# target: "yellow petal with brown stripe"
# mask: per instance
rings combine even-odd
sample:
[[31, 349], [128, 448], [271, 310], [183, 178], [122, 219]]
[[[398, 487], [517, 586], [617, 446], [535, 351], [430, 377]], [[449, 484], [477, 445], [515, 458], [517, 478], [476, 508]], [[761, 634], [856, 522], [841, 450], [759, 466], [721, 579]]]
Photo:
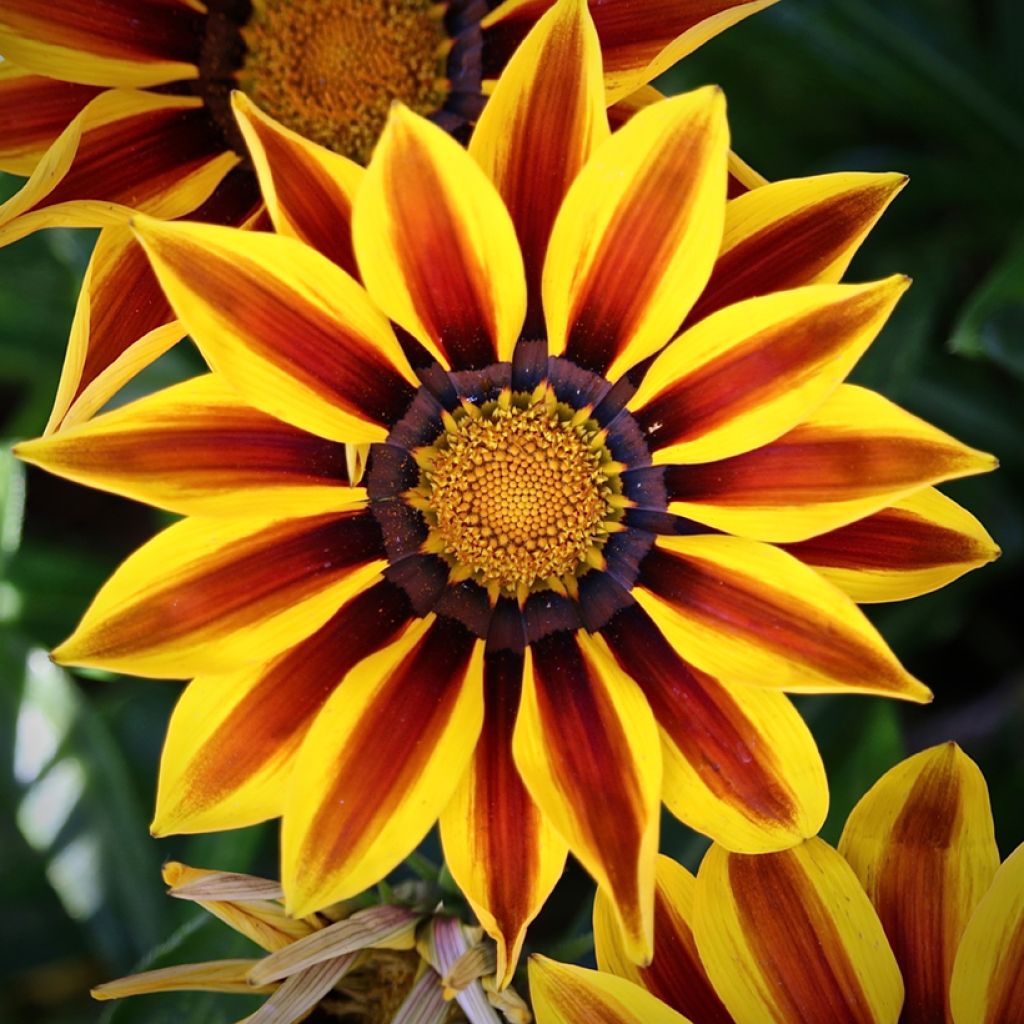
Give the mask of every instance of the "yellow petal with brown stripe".
[[796, 559], [771, 545], [722, 535], [661, 537], [644, 562], [633, 594], [683, 657], [701, 670], [736, 683], [800, 692], [867, 692], [920, 702], [931, 700], [930, 690], [908, 674], [851, 599]]
[[552, 232], [543, 274], [543, 303], [552, 355], [565, 354], [579, 365], [612, 379], [668, 342], [706, 283], [719, 247], [724, 218], [728, 137], [724, 98], [718, 88], [709, 87], [663, 101], [640, 112], [594, 152], [567, 194]]
[[509, 360], [525, 316], [526, 296], [523, 264], [513, 224], [499, 194], [478, 164], [445, 131], [396, 103], [375, 150], [356, 201], [353, 228], [357, 261], [367, 288], [380, 307], [446, 365], [459, 369], [482, 367], [499, 360]]
[[526, 337], [543, 337], [543, 315], [540, 305], [543, 262], [551, 230], [567, 190], [597, 145], [608, 136], [600, 47], [585, 0], [559, 0], [538, 22], [506, 66], [474, 130], [468, 149], [497, 187], [515, 224], [524, 260], [528, 298]]
[[695, 879], [685, 868], [663, 855], [658, 855], [655, 897], [655, 955], [649, 966], [641, 967], [634, 964], [626, 953], [622, 935], [611, 904], [603, 890], [598, 890], [594, 905], [593, 924], [596, 958], [600, 969], [639, 985], [670, 1007], [701, 1024], [732, 1024], [732, 1019], [714, 989], [701, 962], [692, 930]]
[[536, 954], [530, 957], [529, 966], [530, 993], [537, 1024], [691, 1024], [688, 1020], [637, 985], [614, 975], [557, 962]]
[[440, 815], [467, 768], [483, 723], [482, 644], [453, 620], [429, 618], [415, 621], [392, 644], [356, 665], [332, 694], [307, 734], [296, 761], [282, 829], [282, 877], [289, 911], [299, 917], [359, 892], [382, 879], [413, 850]]
[[245, 517], [302, 515], [347, 507], [364, 494], [348, 486], [344, 446], [302, 431], [251, 407], [217, 375], [206, 375], [171, 387], [45, 439], [23, 442], [14, 449], [19, 457], [58, 475], [184, 514]]
[[168, 223], [140, 217], [133, 223], [172, 306], [212, 367], [252, 405], [291, 424], [337, 442], [381, 441], [410, 400], [415, 379], [387, 321], [355, 281], [318, 252], [294, 239], [276, 235], [195, 223]]
[[267, 209], [277, 232], [301, 240], [319, 251], [351, 275], [358, 275], [352, 241], [351, 222], [355, 195], [363, 177], [364, 169], [351, 160], [311, 141], [285, 127], [263, 112], [241, 91], [235, 90], [231, 96], [232, 107], [253, 161]]
[[701, 671], [684, 661], [647, 613], [635, 604], [617, 613], [601, 632], [622, 670], [637, 681], [652, 710], [661, 732], [664, 769], [661, 797], [671, 812], [686, 824], [734, 851], [756, 853], [788, 847], [819, 831], [828, 807], [828, 788], [823, 765], [811, 732], [785, 695], [757, 687], [734, 685]]
[[0, 53], [33, 72], [72, 82], [103, 86], [151, 86], [197, 78], [200, 43], [204, 32], [204, 15], [195, 7], [184, 3], [149, 3], [143, 6], [131, 0], [106, 0], [101, 5], [89, 0], [62, 0], [58, 18], [49, 0], [5, 0], [0, 16]]
[[484, 928], [497, 942], [497, 978], [500, 986], [508, 985], [515, 971], [527, 928], [562, 874], [568, 845], [549, 824], [521, 780], [512, 755], [512, 738], [522, 690], [522, 656], [509, 651], [488, 653], [484, 662], [484, 687], [486, 704], [483, 727], [469, 768], [441, 816], [440, 823], [445, 862]]
[[1016, 849], [999, 869], [990, 888], [974, 912], [961, 941], [952, 976], [950, 999], [954, 1024], [1020, 1024], [1024, 1019], [1024, 844]]
[[737, 535], [773, 542], [794, 542], [813, 537], [869, 515], [930, 484], [992, 470], [998, 465], [994, 457], [969, 447], [870, 390], [852, 385], [841, 385], [805, 421], [766, 445], [720, 461], [667, 467], [665, 481], [672, 512]]
[[177, 965], [145, 972], [97, 985], [90, 990], [91, 997], [99, 1001], [103, 1001], [150, 993], [181, 991], [202, 991], [249, 995], [271, 993], [277, 986], [254, 987], [248, 980], [248, 972], [260, 961], [256, 959], [232, 959]]
[[702, 963], [736, 1024], [792, 1024], [835, 1024], [840, 1021], [862, 1024], [898, 1024], [904, 993], [900, 973], [876, 914], [852, 870], [838, 853], [818, 838], [811, 838], [791, 850], [761, 855], [733, 854], [716, 845], [707, 852], [698, 873], [694, 904], [693, 928]]
[[780, 181], [758, 187], [731, 200], [727, 205], [722, 248], [707, 286], [687, 319], [688, 326], [717, 310], [748, 298], [817, 283], [836, 283], [842, 278], [855, 252], [890, 203], [906, 184], [906, 175], [844, 172]]
[[979, 767], [951, 741], [909, 757], [884, 774], [851, 811], [838, 848], [854, 870], [877, 911], [902, 973], [907, 993], [903, 1024], [953, 1024], [948, 994], [957, 948], [974, 910], [990, 886], [1000, 863], [987, 787]]
[[859, 603], [903, 600], [936, 590], [965, 573], [997, 558], [1001, 551], [979, 521], [966, 510], [934, 488], [925, 488], [863, 519], [805, 541], [785, 546], [786, 550], [813, 568]]
[[130, 556], [99, 591], [73, 635], [52, 653], [59, 663], [106, 668], [135, 675], [182, 678], [260, 665], [319, 628], [348, 598], [361, 591], [386, 563], [378, 528], [367, 511], [355, 510], [297, 519], [188, 519], [169, 527]]
[[659, 356], [628, 405], [648, 439], [655, 463], [703, 463], [738, 455], [775, 440], [807, 418], [839, 385], [874, 339], [909, 283], [905, 277], [896, 276], [868, 285], [815, 285], [746, 300], [713, 314], [679, 336]]
[[353, 666], [390, 642], [411, 617], [408, 601], [401, 589], [380, 580], [346, 602], [319, 630], [264, 665], [222, 675], [203, 675], [191, 682], [180, 697], [169, 722], [161, 757], [155, 815], [151, 830], [157, 836], [244, 827], [284, 814], [287, 788], [296, 753], [312, 723], [333, 690]]
[[653, 899], [662, 767], [657, 728], [652, 713], [637, 685], [620, 670], [601, 640], [562, 631], [531, 644], [526, 662], [523, 699], [513, 738], [513, 756], [530, 794], [568, 843], [570, 849], [611, 896], [623, 927], [630, 955], [638, 962], [648, 962], [653, 952]]

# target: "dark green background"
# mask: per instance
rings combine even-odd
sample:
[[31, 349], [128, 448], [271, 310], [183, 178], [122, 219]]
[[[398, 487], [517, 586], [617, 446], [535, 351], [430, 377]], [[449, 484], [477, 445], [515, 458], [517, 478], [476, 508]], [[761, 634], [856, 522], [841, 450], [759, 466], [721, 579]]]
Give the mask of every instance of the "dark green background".
[[[1004, 551], [1002, 560], [931, 596], [869, 612], [908, 667], [934, 689], [937, 701], [927, 709], [862, 698], [811, 698], [800, 701], [825, 754], [834, 797], [825, 837], [834, 840], [848, 809], [878, 775], [908, 752], [953, 737], [979, 762], [989, 781], [1003, 855], [1024, 839], [1024, 660], [1020, 592], [1024, 537], [1024, 206], [1021, 189], [1024, 149], [1024, 4], [1010, 0], [784, 0], [778, 6], [733, 29], [687, 60], [660, 83], [669, 92], [715, 81], [726, 87], [737, 150], [770, 179], [844, 169], [905, 171], [912, 180], [865, 245], [848, 277], [860, 280], [906, 271], [916, 282], [854, 376], [972, 445], [995, 452], [1003, 462], [999, 473], [943, 488], [981, 517]], [[0, 804], [0, 1021], [98, 1021], [103, 1010], [82, 995], [90, 984], [136, 967], [147, 958], [170, 962], [241, 955], [226, 928], [197, 920], [194, 911], [164, 897], [158, 866], [169, 856], [204, 865], [275, 872], [274, 827], [157, 843], [146, 834], [160, 741], [178, 684], [62, 672], [47, 662], [45, 650], [68, 634], [96, 588], [120, 559], [161, 525], [158, 513], [21, 469], [5, 456], [0, 470]], [[79, 281], [91, 243], [90, 234], [50, 231], [0, 252], [0, 411], [3, 435], [12, 439], [40, 433], [52, 400]], [[578, 870], [567, 877], [531, 935], [534, 945], [567, 958], [586, 958], [590, 887]], [[115, 1013], [114, 1021], [232, 1021], [250, 1012], [244, 1001], [192, 996], [188, 1002], [140, 999]], [[200, 366], [194, 351], [182, 344], [143, 377], [135, 394], [183, 377]], [[694, 865], [703, 843], [674, 822], [666, 822], [664, 847]], [[64, 821], [54, 832], [39, 828], [40, 820]]]

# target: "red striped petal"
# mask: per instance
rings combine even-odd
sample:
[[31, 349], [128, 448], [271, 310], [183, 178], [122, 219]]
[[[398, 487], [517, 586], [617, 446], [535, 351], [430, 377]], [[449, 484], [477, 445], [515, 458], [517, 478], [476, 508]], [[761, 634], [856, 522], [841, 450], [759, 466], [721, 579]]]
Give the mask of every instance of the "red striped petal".
[[283, 881], [290, 912], [299, 917], [358, 892], [380, 880], [414, 849], [447, 803], [471, 757], [483, 721], [482, 644], [453, 620], [428, 618], [413, 624], [397, 641], [356, 666], [331, 696], [304, 740], [295, 768], [282, 834]]
[[172, 715], [163, 749], [153, 833], [161, 835], [243, 827], [283, 813], [286, 788], [293, 759], [307, 731], [334, 688], [354, 665], [390, 642], [411, 616], [408, 601], [401, 589], [382, 581], [350, 600], [316, 633], [262, 667], [228, 675], [199, 677], [186, 688]]
[[83, 108], [101, 91], [100, 87], [79, 85], [29, 73], [5, 61], [0, 64], [0, 169], [8, 173], [29, 175], [44, 152]]
[[484, 664], [485, 717], [483, 727], [468, 773], [441, 818], [441, 833], [447, 865], [484, 926], [498, 944], [497, 978], [500, 985], [508, 984], [515, 970], [526, 931], [560, 876], [567, 852], [566, 843], [554, 832], [527, 791], [512, 758], [512, 737], [522, 689], [522, 656], [508, 651], [487, 654]]

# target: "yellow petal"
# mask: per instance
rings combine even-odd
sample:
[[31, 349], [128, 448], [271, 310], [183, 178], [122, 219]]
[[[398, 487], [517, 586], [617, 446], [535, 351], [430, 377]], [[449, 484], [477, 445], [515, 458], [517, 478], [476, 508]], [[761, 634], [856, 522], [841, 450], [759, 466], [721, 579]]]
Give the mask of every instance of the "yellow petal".
[[141, 973], [98, 985], [90, 993], [95, 1000], [103, 1001], [150, 993], [177, 991], [209, 991], [239, 994], [261, 994], [273, 991], [276, 986], [254, 987], [248, 981], [248, 971], [260, 961], [253, 959], [234, 959], [195, 964], [183, 964]]

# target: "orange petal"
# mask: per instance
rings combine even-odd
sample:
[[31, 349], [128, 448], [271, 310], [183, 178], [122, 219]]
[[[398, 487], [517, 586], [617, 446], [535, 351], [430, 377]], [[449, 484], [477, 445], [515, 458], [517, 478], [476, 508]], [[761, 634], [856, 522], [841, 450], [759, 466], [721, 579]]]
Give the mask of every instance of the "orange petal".
[[624, 929], [631, 956], [639, 962], [648, 962], [652, 953], [654, 868], [657, 843], [661, 779], [661, 758], [655, 721], [637, 685], [622, 673], [600, 640], [580, 634], [556, 633], [532, 644], [526, 663], [524, 694], [513, 742], [514, 758], [529, 792], [574, 853], [611, 896]]
[[735, 851], [755, 853], [788, 847], [817, 832], [827, 812], [828, 790], [822, 761], [810, 732], [785, 695], [754, 687], [730, 685], [685, 663], [643, 608], [633, 605], [619, 612], [601, 631], [621, 669], [635, 679], [645, 695], [661, 731], [664, 763], [663, 800], [671, 811], [685, 823]]
[[806, 419], [836, 388], [876, 337], [909, 282], [905, 277], [896, 276], [867, 285], [815, 285], [746, 300], [719, 311], [677, 337], [656, 359], [629, 406], [653, 448], [657, 463], [710, 462], [747, 452], [776, 439]]
[[0, 171], [28, 176], [50, 145], [89, 102], [101, 91], [99, 87], [79, 85], [31, 73], [12, 64], [8, 58], [0, 63]]
[[307, 731], [335, 686], [354, 665], [388, 643], [411, 616], [403, 591], [387, 582], [379, 582], [347, 602], [317, 632], [263, 666], [223, 675], [198, 677], [185, 689], [172, 715], [162, 753], [153, 834], [162, 835], [210, 831], [243, 827], [283, 814], [287, 786], [295, 755]]
[[333, 440], [359, 442], [383, 440], [391, 424], [404, 413], [412, 394], [413, 376], [387, 320], [353, 279], [313, 249], [285, 236], [194, 223], [170, 222], [138, 217], [132, 223], [176, 312], [212, 367], [255, 407], [308, 431]]
[[926, 488], [870, 516], [808, 540], [784, 546], [787, 551], [814, 568], [859, 603], [902, 600], [935, 590], [974, 568], [990, 562], [1000, 554], [999, 548], [974, 516], [935, 489]]
[[282, 869], [289, 910], [298, 917], [355, 894], [383, 878], [414, 849], [447, 804], [471, 758], [483, 720], [482, 644], [453, 620], [428, 618], [413, 623], [395, 642], [354, 667], [326, 703], [304, 740], [296, 763], [282, 830]]
[[261, 665], [323, 625], [346, 598], [359, 592], [385, 564], [378, 527], [368, 512], [358, 509], [347, 512], [283, 520], [188, 519], [171, 526], [130, 556], [99, 592], [73, 635], [54, 651], [54, 658], [62, 663], [103, 667], [136, 675], [182, 677]]
[[950, 994], [950, 1002], [956, 1024], [1021, 1024], [1024, 1008], [1024, 845], [1017, 848], [999, 869], [991, 886], [973, 914], [961, 941], [954, 966]]
[[508, 984], [516, 968], [528, 924], [533, 920], [561, 875], [567, 851], [565, 842], [550, 826], [524, 786], [512, 757], [512, 737], [522, 689], [522, 657], [507, 650], [486, 655], [484, 665], [485, 717], [482, 731], [469, 769], [441, 817], [441, 835], [447, 865], [486, 930], [497, 941], [497, 978], [500, 986]]
[[232, 93], [232, 106], [251, 155], [269, 213], [277, 231], [305, 242], [318, 250], [353, 276], [358, 276], [351, 233], [352, 210], [356, 191], [362, 179], [363, 169], [351, 160], [314, 143], [285, 127], [264, 113], [239, 90]]
[[883, 775], [857, 804], [848, 818], [839, 846], [875, 906], [901, 970], [907, 995], [902, 1021], [906, 1024], [953, 1024], [948, 992], [957, 949], [972, 914], [991, 884], [1000, 864], [986, 782], [976, 764], [951, 741], [908, 758]]
[[612, 905], [603, 890], [598, 890], [594, 904], [593, 925], [596, 957], [600, 969], [640, 985], [667, 1005], [701, 1024], [732, 1024], [732, 1019], [713, 988], [700, 959], [692, 930], [695, 879], [685, 868], [663, 855], [658, 855], [655, 896], [655, 955], [649, 966], [639, 968], [628, 956]]
[[198, 76], [197, 64], [205, 31], [205, 19], [198, 6], [178, 0], [153, 0], [140, 7], [138, 0], [105, 0], [101, 5], [89, 0], [64, 0], [57, 18], [50, 0], [5, 0], [0, 16], [0, 53], [27, 69], [69, 81], [105, 86], [150, 86]]
[[612, 379], [665, 345], [704, 286], [718, 251], [724, 215], [728, 137], [724, 98], [718, 88], [706, 88], [669, 99], [641, 111], [596, 150], [569, 190], [552, 231], [543, 273], [543, 299], [551, 353], [565, 354], [577, 364]]
[[802, 692], [867, 692], [921, 702], [930, 700], [930, 692], [906, 672], [875, 630], [851, 600], [809, 568], [773, 546], [727, 536], [661, 537], [642, 564], [639, 581], [633, 593], [683, 657], [702, 670], [737, 683]]
[[719, 309], [751, 297], [817, 283], [835, 283], [841, 279], [858, 248], [887, 207], [906, 184], [907, 178], [899, 174], [838, 173], [781, 181], [750, 190], [727, 204], [722, 248], [707, 286], [683, 325], [687, 327]]
[[793, 542], [815, 536], [870, 514], [927, 485], [987, 471], [997, 466], [994, 457], [970, 448], [873, 392], [853, 385], [841, 385], [808, 418], [773, 442], [727, 459], [702, 464], [666, 467], [665, 480], [671, 511], [730, 533], [766, 541]]
[[904, 995], [899, 970], [874, 910], [845, 860], [818, 838], [813, 838], [787, 851], [752, 856], [730, 853], [715, 845], [708, 851], [698, 873], [693, 911], [694, 932], [702, 961], [715, 988], [737, 1024], [763, 1024], [767, 1021], [833, 1024], [840, 1021], [861, 1024], [897, 1024]]
[[433, 356], [456, 368], [476, 368], [510, 358], [525, 315], [526, 296], [523, 264], [511, 219], [492, 183], [465, 150], [440, 128], [397, 104], [392, 110], [357, 197], [353, 227], [358, 264], [369, 292], [391, 318], [415, 336]]
[[0, 207], [0, 244], [7, 244], [37, 229], [58, 226], [103, 226], [125, 222], [133, 209], [161, 217], [178, 217], [199, 207], [238, 161], [236, 154], [226, 152], [222, 138], [208, 125], [208, 115], [198, 98], [110, 89], [94, 98], [55, 140], [20, 191]]
[[600, 47], [584, 0], [561, 0], [543, 15], [503, 72], [472, 135], [469, 150], [498, 188], [515, 224], [524, 260], [528, 298], [526, 337], [542, 337], [541, 274], [550, 233], [560, 206], [573, 180], [596, 146], [608, 136]]

